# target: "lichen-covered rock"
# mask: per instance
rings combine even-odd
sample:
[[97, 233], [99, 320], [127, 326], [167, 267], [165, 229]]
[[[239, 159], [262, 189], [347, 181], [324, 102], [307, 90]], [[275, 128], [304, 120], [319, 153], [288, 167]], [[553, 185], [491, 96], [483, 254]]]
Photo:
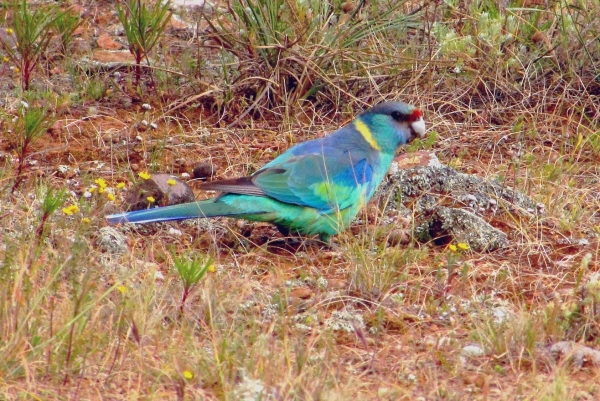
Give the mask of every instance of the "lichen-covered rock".
[[467, 243], [472, 250], [478, 252], [493, 250], [504, 247], [508, 245], [507, 235], [501, 231], [493, 227], [480, 217], [472, 213], [462, 209], [445, 207], [441, 206], [426, 220], [416, 228], [416, 232], [419, 237], [427, 240], [433, 239], [442, 243], [446, 243], [452, 241]]
[[432, 195], [438, 198], [443, 195], [446, 201], [451, 201], [455, 207], [468, 207], [476, 211], [481, 210], [516, 211], [534, 214], [537, 209], [535, 202], [523, 194], [498, 182], [489, 181], [475, 175], [461, 173], [452, 168], [442, 165], [435, 155], [425, 152], [419, 152], [414, 155], [405, 155], [396, 159], [398, 168], [392, 171], [378, 192], [379, 195], [389, 195], [393, 192], [405, 198], [420, 197], [424, 195]]
[[571, 359], [576, 368], [583, 368], [585, 361], [595, 367], [600, 367], [600, 351], [597, 350], [572, 341], [561, 341], [552, 345], [549, 350], [552, 356], [556, 359], [567, 357]]
[[127, 250], [127, 239], [125, 235], [115, 228], [111, 226], [101, 227], [97, 236], [97, 242], [100, 249], [111, 254], [116, 255], [124, 254]]
[[433, 240], [444, 243], [452, 241], [465, 242], [475, 251], [491, 251], [508, 245], [507, 234], [489, 224], [490, 221], [506, 213], [517, 214], [530, 218], [543, 211], [543, 205], [536, 205], [534, 201], [520, 192], [495, 181], [489, 181], [478, 176], [461, 173], [452, 168], [442, 165], [434, 154], [426, 152], [418, 152], [399, 157], [375, 196], [384, 201], [386, 210], [400, 211], [408, 207], [412, 212], [415, 218], [416, 235], [423, 240]]

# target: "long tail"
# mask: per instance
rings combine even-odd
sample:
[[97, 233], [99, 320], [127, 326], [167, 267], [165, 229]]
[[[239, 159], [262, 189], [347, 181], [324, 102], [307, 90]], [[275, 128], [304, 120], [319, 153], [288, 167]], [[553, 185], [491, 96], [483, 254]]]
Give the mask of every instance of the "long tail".
[[[196, 202], [156, 208], [125, 213], [109, 215], [106, 218], [109, 224], [114, 224], [130, 222], [131, 223], [145, 223], [171, 221], [182, 220], [192, 218], [200, 218], [224, 216], [234, 217], [248, 214], [249, 210], [241, 210], [242, 208], [229, 205], [214, 199], [210, 199]], [[259, 215], [262, 211], [253, 211]]]

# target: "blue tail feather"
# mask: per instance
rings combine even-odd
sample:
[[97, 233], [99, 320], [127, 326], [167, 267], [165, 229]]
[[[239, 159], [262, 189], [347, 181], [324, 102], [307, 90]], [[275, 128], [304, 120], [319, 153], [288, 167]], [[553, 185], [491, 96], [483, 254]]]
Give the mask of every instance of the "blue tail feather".
[[157, 222], [174, 221], [192, 218], [200, 218], [226, 216], [233, 217], [237, 215], [249, 213], [246, 211], [242, 212], [237, 208], [211, 199], [202, 201], [164, 207], [160, 207], [106, 216], [108, 224], [131, 223], [146, 223]]

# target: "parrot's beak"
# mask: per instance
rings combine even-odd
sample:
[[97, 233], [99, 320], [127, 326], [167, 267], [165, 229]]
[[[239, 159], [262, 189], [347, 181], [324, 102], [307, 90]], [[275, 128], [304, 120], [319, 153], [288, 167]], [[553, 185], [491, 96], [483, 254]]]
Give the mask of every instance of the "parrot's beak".
[[418, 119], [410, 123], [410, 127], [414, 134], [413, 139], [416, 137], [423, 138], [426, 136], [426, 128], [424, 120], [422, 116], [421, 115]]

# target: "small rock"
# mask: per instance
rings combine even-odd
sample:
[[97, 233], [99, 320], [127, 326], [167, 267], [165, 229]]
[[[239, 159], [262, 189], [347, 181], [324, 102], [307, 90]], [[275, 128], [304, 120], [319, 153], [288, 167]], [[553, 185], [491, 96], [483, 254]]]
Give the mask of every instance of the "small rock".
[[98, 46], [102, 49], [107, 50], [120, 50], [123, 46], [122, 44], [115, 42], [107, 33], [103, 33], [98, 37], [97, 42]]
[[97, 239], [99, 248], [106, 252], [116, 255], [123, 254], [127, 252], [126, 236], [115, 228], [111, 226], [108, 226], [100, 228]]
[[95, 50], [92, 56], [94, 61], [106, 66], [110, 67], [112, 63], [134, 63], [135, 59], [133, 55], [128, 51], [117, 51], [99, 50]]
[[183, 235], [182, 231], [179, 230], [172, 227], [170, 227], [167, 234], [177, 236], [181, 236]]
[[210, 178], [216, 174], [217, 169], [212, 164], [203, 162], [205, 163], [200, 163], [194, 167], [192, 172], [195, 179], [205, 179]]
[[539, 202], [535, 204], [537, 205], [536, 206], [538, 214], [544, 214], [545, 210], [545, 205], [543, 203]]
[[468, 345], [464, 347], [463, 347], [461, 351], [461, 355], [468, 358], [484, 356], [484, 351], [480, 346], [476, 345]]
[[[165, 206], [191, 202], [195, 200], [194, 194], [189, 185], [177, 177], [163, 173], [153, 173], [149, 179], [140, 181], [125, 194], [124, 202], [127, 211], [140, 210], [155, 206]], [[149, 201], [149, 197], [153, 198], [153, 202]]]
[[411, 231], [408, 229], [392, 229], [388, 235], [387, 240], [388, 244], [391, 246], [406, 245], [410, 243], [411, 239]]
[[564, 238], [560, 238], [555, 242], [559, 245], [565, 245], [577, 247], [584, 247], [588, 245], [589, 245], [589, 241], [585, 238], [579, 239]]
[[351, 309], [339, 311], [334, 311], [329, 319], [325, 319], [325, 326], [335, 331], [344, 331], [350, 333], [355, 331], [358, 329], [364, 329], [365, 327], [363, 316], [357, 312]]
[[495, 324], [500, 325], [504, 323], [508, 320], [508, 312], [505, 308], [501, 307], [497, 307], [492, 310], [492, 314], [494, 321]]
[[557, 359], [564, 357], [570, 357], [577, 368], [582, 368], [585, 362], [591, 363], [595, 367], [600, 367], [600, 351], [577, 343], [572, 341], [561, 341], [554, 344], [550, 348], [550, 354]]

